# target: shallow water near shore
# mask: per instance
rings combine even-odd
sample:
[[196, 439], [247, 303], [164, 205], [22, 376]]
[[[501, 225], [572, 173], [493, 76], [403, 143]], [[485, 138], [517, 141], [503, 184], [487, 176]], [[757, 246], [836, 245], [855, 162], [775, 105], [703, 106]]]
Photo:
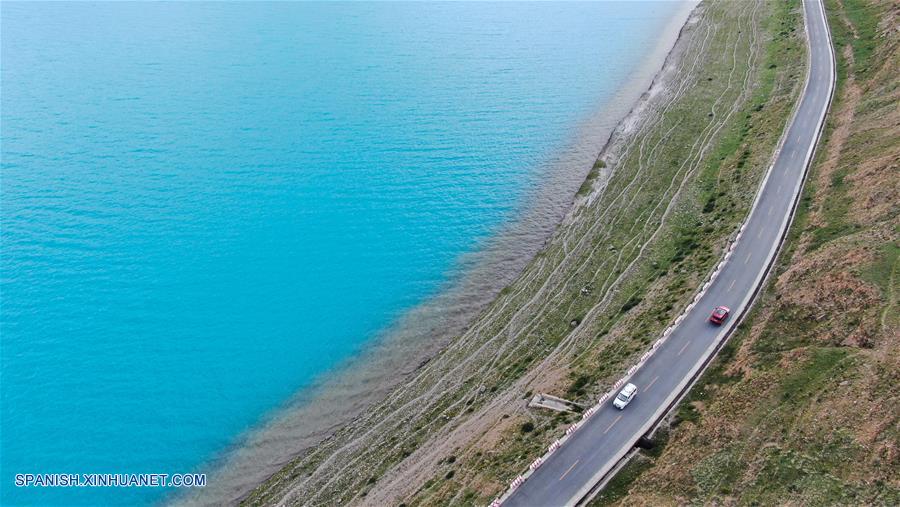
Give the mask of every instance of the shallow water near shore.
[[[148, 504], [168, 498], [166, 488], [13, 488], [15, 473], [171, 473], [203, 470], [300, 390], [355, 355], [409, 311], [464, 276], [470, 258], [536, 202], [534, 188], [548, 188], [566, 202], [589, 167], [568, 167], [560, 161], [589, 161], [600, 146], [577, 141], [598, 110], [607, 107], [642, 62], [678, 6], [676, 2], [613, 2], [594, 4], [245, 4], [241, 3], [3, 4], [2, 23], [2, 281], [0, 333], [2, 344], [1, 504]], [[525, 228], [510, 256], [525, 256], [546, 236], [548, 220], [543, 227]], [[551, 206], [536, 213], [559, 214], [558, 206]]]

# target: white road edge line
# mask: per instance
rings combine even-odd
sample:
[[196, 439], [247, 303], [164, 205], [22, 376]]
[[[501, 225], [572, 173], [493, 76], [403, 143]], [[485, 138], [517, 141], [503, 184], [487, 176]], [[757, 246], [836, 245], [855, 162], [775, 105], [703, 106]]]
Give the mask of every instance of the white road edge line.
[[571, 472], [580, 461], [580, 459], [576, 459], [576, 460], [562, 475], [558, 480], [561, 481], [567, 475]]
[[612, 428], [623, 416], [623, 414], [618, 415], [616, 418], [603, 432], [605, 434], [612, 429]]

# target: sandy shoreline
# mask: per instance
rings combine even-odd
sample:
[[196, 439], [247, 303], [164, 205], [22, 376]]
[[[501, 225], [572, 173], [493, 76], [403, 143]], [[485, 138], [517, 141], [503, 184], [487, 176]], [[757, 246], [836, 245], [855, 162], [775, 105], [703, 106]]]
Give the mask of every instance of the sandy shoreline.
[[528, 198], [521, 216], [498, 234], [480, 251], [463, 259], [454, 271], [451, 283], [437, 295], [409, 312], [387, 331], [366, 351], [319, 380], [269, 417], [260, 427], [246, 435], [221, 458], [204, 466], [211, 474], [210, 486], [192, 496], [171, 498], [176, 504], [193, 505], [234, 504], [296, 457], [323, 440], [364, 412], [371, 404], [382, 399], [442, 349], [515, 278], [542, 247], [563, 220], [570, 216], [576, 190], [584, 180], [601, 146], [606, 147], [614, 131], [628, 128], [641, 113], [640, 105], [648, 97], [676, 42], [698, 1], [685, 1], [677, 10], [654, 48], [620, 88], [617, 95], [578, 128], [578, 135], [556, 160], [552, 161], [541, 188]]

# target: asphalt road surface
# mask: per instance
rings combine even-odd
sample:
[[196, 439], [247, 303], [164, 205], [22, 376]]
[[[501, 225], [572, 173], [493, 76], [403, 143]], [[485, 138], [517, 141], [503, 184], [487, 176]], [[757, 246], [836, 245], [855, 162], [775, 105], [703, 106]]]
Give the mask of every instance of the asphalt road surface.
[[[800, 104], [769, 174], [763, 185], [743, 231], [726, 263], [701, 298], [653, 355], [629, 380], [638, 387], [637, 395], [624, 411], [613, 408], [611, 399], [591, 417], [517, 489], [503, 502], [504, 506], [546, 507], [578, 504], [601, 481], [632, 448], [639, 438], [654, 426], [690, 384], [751, 302], [777, 252], [790, 221], [831, 100], [835, 77], [833, 51], [821, 0], [804, 0], [804, 9], [809, 50], [809, 73]], [[723, 326], [715, 326], [706, 321], [712, 309], [720, 304], [730, 307], [733, 313]]]

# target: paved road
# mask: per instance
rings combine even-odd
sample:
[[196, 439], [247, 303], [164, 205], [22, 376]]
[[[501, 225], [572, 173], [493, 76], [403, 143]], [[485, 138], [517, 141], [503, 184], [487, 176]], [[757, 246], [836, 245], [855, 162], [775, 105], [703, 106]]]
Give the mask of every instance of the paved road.
[[[609, 401], [598, 411], [532, 474], [502, 505], [509, 507], [526, 506], [542, 507], [578, 504], [632, 448], [638, 439], [652, 427], [691, 382], [736, 322], [736, 316], [746, 309], [763, 280], [792, 217], [806, 171], [827, 112], [834, 85], [834, 67], [833, 52], [821, 0], [804, 0], [804, 7], [810, 56], [810, 68], [801, 102], [768, 177], [763, 184], [745, 227], [727, 262], [702, 297], [650, 359], [629, 380], [638, 386], [637, 396], [624, 411], [616, 410]], [[727, 324], [717, 328], [706, 321], [711, 309], [718, 305], [727, 305], [734, 311]]]

